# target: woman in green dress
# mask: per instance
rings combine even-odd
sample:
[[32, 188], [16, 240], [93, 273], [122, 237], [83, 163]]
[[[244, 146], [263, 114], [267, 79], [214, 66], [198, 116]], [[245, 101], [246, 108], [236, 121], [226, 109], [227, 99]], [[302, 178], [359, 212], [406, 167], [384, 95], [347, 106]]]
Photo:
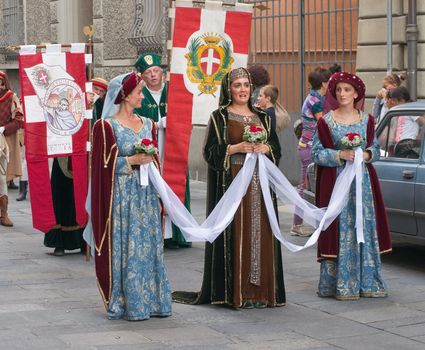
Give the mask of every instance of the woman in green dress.
[[[197, 304], [205, 303], [225, 304], [238, 308], [260, 308], [285, 305], [285, 294], [280, 243], [273, 236], [262, 196], [257, 167], [251, 182], [231, 225], [212, 243], [206, 243], [203, 285], [199, 293], [175, 292], [173, 296], [175, 301]], [[270, 117], [264, 112], [252, 106], [251, 102], [252, 86], [248, 71], [243, 68], [238, 68], [225, 75], [222, 82], [219, 108], [212, 113], [207, 130], [204, 152], [204, 157], [208, 164], [207, 213], [211, 212], [243, 165], [246, 154], [254, 152], [265, 154], [277, 165], [281, 156], [279, 141], [271, 126]], [[253, 124], [260, 126], [266, 131], [267, 137], [265, 141], [260, 143], [251, 143], [242, 140], [244, 128]]]

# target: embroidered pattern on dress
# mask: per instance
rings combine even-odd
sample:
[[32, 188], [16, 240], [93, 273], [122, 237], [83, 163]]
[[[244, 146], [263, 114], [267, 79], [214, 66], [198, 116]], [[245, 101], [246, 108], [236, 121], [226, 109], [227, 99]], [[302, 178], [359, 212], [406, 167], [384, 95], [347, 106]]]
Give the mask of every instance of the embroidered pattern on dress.
[[250, 282], [255, 285], [259, 286], [261, 282], [261, 200], [260, 183], [257, 166], [254, 171], [253, 178], [251, 184], [251, 252]]
[[[256, 165], [251, 183], [251, 192], [246, 194], [251, 196], [251, 243], [250, 276], [250, 283], [259, 286], [261, 283], [261, 193], [260, 182], [258, 172], [258, 168]], [[253, 124], [262, 125], [260, 118], [255, 114], [248, 116], [240, 115], [229, 111], [228, 118], [231, 120], [242, 123], [245, 126]], [[243, 165], [245, 158], [245, 154], [235, 154], [231, 156], [231, 164]]]

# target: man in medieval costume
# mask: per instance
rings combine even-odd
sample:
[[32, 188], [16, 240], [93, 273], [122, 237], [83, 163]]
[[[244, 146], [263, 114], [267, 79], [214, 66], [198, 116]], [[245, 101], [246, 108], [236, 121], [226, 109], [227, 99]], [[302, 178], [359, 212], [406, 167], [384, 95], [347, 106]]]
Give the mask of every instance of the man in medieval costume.
[[[158, 124], [158, 139], [160, 159], [164, 160], [164, 147], [166, 123], [167, 97], [167, 85], [164, 81], [164, 72], [161, 66], [161, 57], [157, 54], [148, 52], [140, 55], [135, 64], [135, 68], [142, 74], [142, 78], [146, 83], [142, 90], [144, 97], [142, 101], [142, 105], [140, 109], [135, 109], [135, 113], [151, 119]], [[180, 230], [174, 225], [172, 225], [172, 238], [165, 236], [164, 247], [169, 248], [190, 247], [192, 243], [186, 242]], [[189, 178], [187, 174], [186, 179], [186, 188], [184, 204], [186, 208], [190, 211], [190, 199]]]
[[100, 77], [96, 77], [91, 80], [92, 86], [92, 92], [88, 96], [88, 109], [93, 109], [92, 125], [99, 119], [100, 119], [102, 114], [104, 102], [108, 87], [108, 81]]
[[[8, 195], [6, 183], [14, 178], [22, 175], [19, 143], [17, 131], [23, 126], [23, 115], [21, 105], [17, 96], [10, 88], [9, 80], [5, 72], [0, 71], [0, 133], [7, 143], [7, 147], [3, 147], [0, 156], [0, 162], [3, 166], [0, 166], [0, 223], [4, 226], [14, 226], [8, 216]], [[7, 167], [6, 171], [1, 171], [5, 163], [5, 159], [8, 159]]]

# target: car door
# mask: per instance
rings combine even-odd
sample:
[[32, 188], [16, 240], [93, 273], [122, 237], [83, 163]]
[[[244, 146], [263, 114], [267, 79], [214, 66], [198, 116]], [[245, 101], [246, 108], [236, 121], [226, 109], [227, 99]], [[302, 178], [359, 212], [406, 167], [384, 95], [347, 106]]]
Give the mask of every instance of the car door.
[[[406, 116], [406, 112], [398, 111], [393, 113], [389, 112], [379, 126], [377, 130], [377, 135], [381, 150], [381, 157], [379, 161], [374, 163], [379, 179], [389, 221], [390, 229], [393, 232], [410, 235], [418, 235], [417, 223], [415, 216], [415, 199], [418, 195], [416, 192], [416, 183], [418, 176], [418, 170], [421, 160], [420, 154], [422, 144], [419, 132], [423, 135], [423, 131], [419, 128], [414, 140], [411, 138], [410, 144], [404, 143], [404, 146], [408, 145], [408, 148], [404, 147], [402, 140], [396, 140], [397, 129]], [[409, 111], [409, 117], [415, 114]], [[412, 117], [411, 120], [416, 120], [416, 117]]]
[[418, 232], [418, 236], [422, 237], [425, 241], [425, 147], [422, 147], [422, 154], [421, 161], [417, 169], [417, 179], [415, 189], [415, 215], [417, 222]]

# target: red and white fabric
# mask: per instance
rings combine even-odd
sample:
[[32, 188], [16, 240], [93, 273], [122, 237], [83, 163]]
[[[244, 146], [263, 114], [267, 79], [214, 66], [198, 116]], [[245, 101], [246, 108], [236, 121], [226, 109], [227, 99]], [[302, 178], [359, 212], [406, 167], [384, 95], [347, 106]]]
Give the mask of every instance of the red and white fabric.
[[[192, 42], [197, 41], [202, 47], [198, 50], [200, 71], [197, 72], [203, 76], [215, 74], [223, 59], [222, 51], [224, 43], [230, 47], [232, 62], [224, 73], [232, 69], [247, 66], [252, 18], [252, 5], [236, 3], [233, 9], [222, 9], [221, 2], [205, 1], [205, 8], [192, 8], [192, 1], [179, 1], [175, 2], [176, 6], [172, 11], [170, 16], [174, 19], [167, 112], [167, 132], [165, 144], [165, 154], [163, 170], [163, 177], [182, 201], [184, 200], [188, 155], [192, 125], [206, 125], [213, 110], [217, 109], [220, 96], [220, 83], [215, 83], [214, 93], [204, 93], [199, 90], [200, 82], [193, 82], [189, 75], [190, 66], [188, 57]], [[204, 39], [209, 37], [217, 38], [220, 42], [215, 45], [208, 46]]]
[[[85, 210], [85, 202], [87, 194], [88, 175], [87, 166], [87, 153], [90, 117], [90, 113], [86, 113], [86, 57], [84, 44], [72, 44], [70, 52], [62, 52], [61, 45], [47, 45], [45, 53], [36, 52], [36, 46], [22, 46], [19, 55], [19, 69], [22, 97], [25, 119], [25, 134], [26, 156], [29, 181], [31, 185], [31, 203], [34, 228], [47, 232], [56, 225], [50, 181], [49, 158], [64, 156], [70, 156], [73, 176], [76, 217], [77, 223], [83, 227], [87, 221], [87, 214]], [[61, 128], [57, 126], [61, 113], [73, 122], [72, 126]], [[59, 100], [66, 100], [68, 107], [64, 110], [59, 109]]]

